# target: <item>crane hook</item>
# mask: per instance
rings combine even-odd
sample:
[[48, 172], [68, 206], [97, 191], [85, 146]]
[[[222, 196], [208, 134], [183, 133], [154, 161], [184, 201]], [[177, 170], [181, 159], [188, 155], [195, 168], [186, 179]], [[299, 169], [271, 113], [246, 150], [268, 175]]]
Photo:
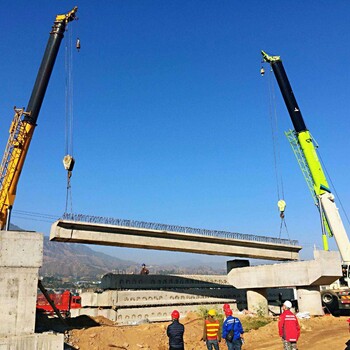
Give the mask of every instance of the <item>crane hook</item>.
[[277, 204], [280, 211], [280, 218], [283, 219], [284, 217], [284, 213], [286, 206], [286, 202], [283, 200], [279, 200]]
[[265, 72], [264, 68], [262, 67], [261, 66], [260, 72], [261, 76], [264, 76]]
[[76, 43], [76, 48], [78, 51], [79, 52], [81, 47], [80, 40], [81, 39], [77, 38]]

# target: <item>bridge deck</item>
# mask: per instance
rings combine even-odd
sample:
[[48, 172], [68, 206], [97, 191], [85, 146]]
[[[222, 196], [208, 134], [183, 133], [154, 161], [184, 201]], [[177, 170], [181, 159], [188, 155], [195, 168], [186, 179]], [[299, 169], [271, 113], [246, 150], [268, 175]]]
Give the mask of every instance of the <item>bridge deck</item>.
[[273, 260], [298, 260], [301, 247], [297, 241], [293, 241], [274, 238], [220, 231], [197, 229], [172, 225], [157, 224], [126, 220], [102, 218], [98, 217], [75, 215], [67, 215], [62, 219], [54, 223], [51, 228], [50, 239], [54, 241], [69, 242], [149, 249], [176, 251], [204, 254], [237, 257], [243, 257]]

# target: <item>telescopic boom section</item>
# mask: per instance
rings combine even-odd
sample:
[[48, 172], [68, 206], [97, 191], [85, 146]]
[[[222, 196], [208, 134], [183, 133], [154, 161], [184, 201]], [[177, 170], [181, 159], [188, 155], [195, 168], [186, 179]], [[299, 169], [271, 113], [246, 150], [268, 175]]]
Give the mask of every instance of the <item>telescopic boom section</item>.
[[38, 73], [26, 111], [23, 109], [15, 109], [15, 115], [9, 131], [10, 135], [6, 147], [0, 169], [0, 226], [2, 230], [5, 226], [8, 230], [10, 213], [12, 207], [15, 199], [18, 182], [36, 125], [37, 120], [49, 81], [66, 27], [68, 23], [76, 18], [77, 6], [66, 14], [57, 15], [54, 23]]
[[280, 56], [270, 56], [263, 51], [262, 50], [263, 59], [270, 64], [272, 68], [279, 86], [287, 108], [293, 124], [294, 128], [297, 133], [307, 130], [301, 113], [290, 84], [282, 63]]

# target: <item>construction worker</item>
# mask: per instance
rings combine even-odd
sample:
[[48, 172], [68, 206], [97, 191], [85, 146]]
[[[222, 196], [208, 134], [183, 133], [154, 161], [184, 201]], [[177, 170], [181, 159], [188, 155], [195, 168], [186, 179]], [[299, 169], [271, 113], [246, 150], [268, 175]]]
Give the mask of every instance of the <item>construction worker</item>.
[[147, 269], [145, 264], [142, 264], [142, 268], [140, 272], [141, 275], [147, 275], [149, 274], [149, 270]]
[[292, 308], [292, 304], [288, 299], [283, 304], [282, 308], [283, 312], [279, 317], [278, 325], [279, 331], [279, 335], [282, 339], [283, 345], [283, 350], [293, 350], [297, 349], [297, 342], [299, 338], [300, 334], [300, 328], [299, 323], [297, 317], [289, 310]]
[[202, 339], [206, 342], [206, 345], [208, 350], [212, 350], [214, 347], [214, 350], [219, 350], [219, 344], [218, 344], [221, 340], [220, 328], [220, 324], [218, 320], [215, 319], [216, 313], [215, 309], [210, 309], [208, 312], [208, 316], [204, 323], [203, 335]]
[[226, 340], [226, 345], [227, 343], [228, 350], [241, 350], [243, 342], [243, 335], [244, 331], [242, 325], [240, 321], [237, 317], [233, 317], [232, 315], [232, 311], [231, 309], [227, 309], [226, 308], [225, 313], [226, 318], [223, 324], [222, 331], [222, 338]]
[[184, 342], [183, 338], [184, 332], [184, 325], [179, 322], [180, 313], [176, 310], [174, 310], [171, 314], [172, 323], [167, 327], [167, 335], [169, 338], [169, 350], [184, 350]]

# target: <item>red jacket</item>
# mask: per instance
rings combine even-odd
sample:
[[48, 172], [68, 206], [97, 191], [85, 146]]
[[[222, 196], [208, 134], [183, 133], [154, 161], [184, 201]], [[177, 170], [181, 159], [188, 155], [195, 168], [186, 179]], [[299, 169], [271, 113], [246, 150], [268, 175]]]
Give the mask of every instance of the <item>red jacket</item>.
[[279, 335], [284, 339], [287, 341], [291, 342], [295, 342], [299, 339], [300, 333], [300, 328], [299, 323], [296, 317], [291, 311], [287, 309], [280, 315], [278, 324], [279, 330]]

